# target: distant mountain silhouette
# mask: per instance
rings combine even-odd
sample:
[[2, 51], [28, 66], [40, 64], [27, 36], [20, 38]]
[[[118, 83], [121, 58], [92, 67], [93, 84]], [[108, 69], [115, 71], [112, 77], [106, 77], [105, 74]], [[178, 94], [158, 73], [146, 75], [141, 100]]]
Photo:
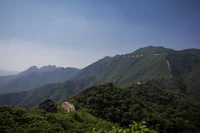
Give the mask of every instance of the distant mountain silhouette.
[[20, 75], [17, 76], [27, 76], [25, 75], [29, 74], [33, 72], [37, 72], [38, 70], [37, 66], [33, 66], [29, 68], [28, 69], [18, 74]]
[[26, 70], [22, 72], [17, 75], [9, 76], [4, 76], [0, 77], [0, 93], [4, 93], [17, 92], [28, 90], [39, 87], [46, 84], [56, 83], [63, 82], [77, 75], [79, 71], [79, 69], [73, 68], [65, 68], [53, 66], [48, 65], [50, 66], [45, 66], [43, 67], [38, 69], [36, 66], [33, 66]]
[[37, 70], [39, 71], [36, 72], [40, 73], [48, 71], [49, 71], [49, 72], [60, 68], [62, 67], [56, 67], [54, 64], [53, 66], [49, 65], [48, 66], [44, 66]]
[[23, 76], [24, 76], [30, 73], [35, 72], [39, 73], [46, 72], [50, 72], [54, 70], [62, 68], [63, 67], [57, 67], [54, 65], [50, 66], [52, 65], [47, 65], [49, 66], [44, 66], [40, 68], [39, 68], [36, 66], [32, 66], [26, 70], [22, 72], [18, 75]]

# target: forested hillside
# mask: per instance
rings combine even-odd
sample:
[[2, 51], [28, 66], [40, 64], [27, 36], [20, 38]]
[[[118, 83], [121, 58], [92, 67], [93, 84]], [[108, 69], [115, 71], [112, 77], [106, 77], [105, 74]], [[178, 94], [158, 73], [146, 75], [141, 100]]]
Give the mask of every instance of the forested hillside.
[[79, 109], [85, 108], [85, 110], [95, 116], [112, 122], [117, 123], [121, 126], [125, 126], [126, 127], [134, 121], [139, 122], [146, 121], [148, 127], [155, 130], [159, 132], [168, 132], [172, 133], [185, 132], [200, 132], [199, 125], [200, 127], [200, 104], [185, 95], [179, 94], [162, 89], [149, 82], [145, 84], [139, 85], [133, 85], [129, 87], [122, 88], [118, 87], [112, 87], [114, 88], [98, 86], [88, 92], [78, 96], [72, 98], [71, 102], [75, 104], [76, 108]]
[[78, 93], [79, 92], [84, 88], [91, 82], [94, 81], [94, 78], [90, 77], [91, 78], [86, 78], [77, 80], [62, 82], [64, 83], [51, 84], [45, 85], [36, 89], [33, 89], [31, 90], [18, 93], [14, 93], [0, 94], [0, 105], [13, 105], [13, 106], [29, 108], [39, 104], [42, 101], [49, 98], [55, 101], [61, 101], [65, 100], [74, 94]]
[[[131, 53], [123, 55], [117, 55], [111, 58], [106, 58], [99, 61], [82, 70], [83, 72], [87, 69], [88, 73], [96, 78], [90, 85], [90, 86], [102, 83], [106, 81], [110, 81], [114, 83], [119, 86], [126, 86], [134, 83], [150, 81], [155, 82], [159, 85], [168, 90], [184, 94], [193, 98], [199, 101], [200, 90], [198, 86], [200, 86], [199, 76], [200, 74], [200, 50], [196, 49], [189, 49], [178, 51], [173, 50], [162, 47], [158, 47], [148, 46], [150, 47], [141, 48]], [[89, 68], [100, 68], [91, 74], [90, 73]], [[77, 77], [82, 77], [82, 75], [78, 75]], [[100, 63], [105, 62], [107, 63]]]
[[[56, 101], [61, 101], [67, 99], [71, 96], [79, 92], [85, 88], [96, 85], [101, 84], [106, 81], [112, 82], [116, 85], [123, 87], [128, 86], [135, 83], [145, 83], [146, 81], [150, 81], [156, 84], [163, 89], [172, 91], [178, 93], [184, 94], [198, 101], [200, 100], [199, 98], [200, 90], [199, 88], [200, 84], [199, 78], [200, 74], [200, 50], [196, 49], [191, 49], [179, 51], [168, 49], [161, 47], [156, 47], [150, 46], [143, 48], [139, 49], [134, 52], [128, 54], [122, 55], [117, 55], [113, 57], [106, 57], [86, 67], [79, 72], [78, 75], [65, 82], [56, 84], [45, 85], [36, 89], [25, 92], [19, 93], [15, 93], [1, 94], [0, 99], [6, 99], [1, 101], [0, 102], [1, 105], [6, 105], [4, 104], [19, 106], [30, 107], [39, 104], [42, 100], [46, 99], [51, 98]], [[57, 80], [58, 78], [54, 76], [48, 75], [47, 78], [54, 78]], [[35, 76], [36, 81], [41, 82], [40, 78], [36, 77]], [[27, 79], [22, 80], [26, 83], [28, 83]], [[63, 76], [67, 76], [63, 71]]]
[[59, 103], [57, 104], [58, 108], [58, 112], [56, 113], [48, 113], [43, 110], [40, 110], [36, 107], [29, 110], [27, 110], [23, 108], [15, 108], [10, 106], [6, 106], [0, 107], [0, 121], [1, 119], [0, 128], [0, 132], [3, 133], [37, 133], [72, 133], [117, 133], [115, 132], [122, 133], [131, 133], [135, 132], [142, 133], [157, 133], [153, 130], [151, 130], [146, 126], [145, 122], [139, 123], [133, 122], [130, 126], [129, 128], [122, 128], [117, 124], [95, 117], [88, 113], [82, 110], [70, 112], [69, 113], [65, 111], [62, 109], [60, 104]]
[[164, 132], [176, 133], [180, 132], [200, 132], [199, 128], [200, 118], [200, 105], [199, 103], [184, 95], [168, 91], [158, 87], [150, 82], [140, 85], [136, 84], [123, 88], [114, 86], [114, 87], [97, 86], [90, 90], [77, 96], [71, 97], [70, 101], [75, 105], [76, 111], [68, 113], [63, 110], [60, 103], [57, 103], [58, 109], [58, 113], [48, 113], [42, 110], [38, 110], [37, 106], [31, 109], [27, 110], [23, 108], [15, 108], [7, 106], [1, 106], [0, 109], [1, 121], [0, 128], [1, 132], [53, 132], [78, 132], [108, 133], [106, 132], [115, 133], [117, 132], [122, 133], [132, 133], [136, 131], [143, 133]]
[[1, 119], [0, 128], [0, 132], [3, 133], [8, 133], [6, 132], [13, 133], [43, 133], [41, 132], [50, 133], [62, 133], [66, 132], [73, 133], [71, 132], [82, 133], [86, 133], [84, 132], [91, 133], [93, 130], [93, 128], [97, 130], [103, 129], [107, 131], [112, 129], [112, 126], [116, 126], [113, 123], [97, 118], [88, 113], [81, 111], [79, 111], [68, 113], [61, 108], [61, 105], [58, 105], [58, 113], [48, 113], [43, 110], [41, 110], [34, 108], [30, 110], [27, 110], [23, 108], [16, 108], [8, 106], [0, 107], [0, 121]]

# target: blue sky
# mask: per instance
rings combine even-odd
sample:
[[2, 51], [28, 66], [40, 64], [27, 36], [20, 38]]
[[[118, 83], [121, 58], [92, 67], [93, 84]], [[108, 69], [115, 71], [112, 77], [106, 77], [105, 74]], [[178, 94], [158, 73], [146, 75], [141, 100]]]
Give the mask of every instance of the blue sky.
[[13, 71], [21, 71], [33, 65], [40, 67], [48, 64], [66, 67], [70, 66], [73, 67], [82, 68], [105, 56], [113, 56], [117, 54], [122, 54], [131, 52], [139, 48], [151, 45], [162, 46], [179, 50], [187, 48], [200, 48], [200, 0], [0, 0], [0, 69], [3, 69]]

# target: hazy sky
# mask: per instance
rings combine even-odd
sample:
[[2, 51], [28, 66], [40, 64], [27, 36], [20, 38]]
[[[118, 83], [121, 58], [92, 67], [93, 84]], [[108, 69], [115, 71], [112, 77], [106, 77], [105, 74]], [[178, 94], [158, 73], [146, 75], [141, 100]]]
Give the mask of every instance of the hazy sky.
[[33, 65], [40, 67], [44, 65], [54, 65], [66, 67], [70, 66], [73, 67], [82, 68], [105, 56], [110, 56], [127, 53], [148, 45], [162, 46], [179, 50], [179, 49], [192, 48], [200, 48], [200, 0], [0, 0], [0, 69], [16, 71], [21, 71]]

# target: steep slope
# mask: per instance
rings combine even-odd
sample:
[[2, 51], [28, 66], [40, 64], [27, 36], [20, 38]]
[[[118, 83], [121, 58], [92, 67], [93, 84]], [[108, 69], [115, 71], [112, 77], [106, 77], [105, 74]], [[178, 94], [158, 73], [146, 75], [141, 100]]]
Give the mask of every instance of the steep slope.
[[169, 64], [170, 69], [171, 77], [164, 77], [160, 79], [154, 80], [156, 79], [152, 80], [152, 81], [165, 88], [176, 92], [180, 92], [189, 96], [199, 101], [200, 101], [199, 94], [200, 96], [200, 87], [199, 89], [200, 83], [200, 50], [196, 49], [188, 49], [186, 50], [178, 51], [170, 53], [167, 54], [166, 57], [165, 57]]
[[0, 88], [0, 93], [17, 92], [28, 90], [39, 87], [46, 84], [63, 82], [77, 75], [79, 71], [79, 69], [73, 68], [57, 68], [53, 70], [50, 71], [36, 72], [41, 70], [39, 68], [39, 70], [38, 70], [36, 67], [32, 68], [27, 71], [20, 73], [20, 76], [17, 78], [13, 79], [7, 83], [2, 85]]
[[164, 59], [165, 55], [163, 54], [164, 55], [154, 56], [156, 55], [151, 56], [147, 55], [139, 56], [138, 54], [138, 57], [134, 57], [130, 55], [123, 55], [114, 57], [112, 61], [103, 69], [98, 71], [96, 75], [98, 80], [101, 82], [106, 81], [112, 81], [118, 85], [124, 86], [132, 83], [140, 81], [147, 80], [151, 78], [158, 78], [165, 77], [169, 76], [168, 68], [166, 63]]
[[104, 68], [112, 59], [112, 57], [109, 57], [108, 56], [104, 57], [104, 58], [97, 61], [88, 66], [81, 70], [79, 74], [78, 73], [77, 78], [84, 78], [86, 77], [95, 75], [97, 71], [98, 71]]
[[50, 99], [49, 98], [55, 101], [61, 101], [65, 100], [74, 94], [78, 93], [80, 91], [87, 86], [90, 82], [94, 81], [94, 78], [90, 77], [92, 78], [86, 78], [77, 80], [62, 82], [64, 83], [51, 84], [45, 85], [41, 87], [27, 91], [16, 93], [14, 93], [0, 94], [0, 105], [11, 105], [21, 107], [29, 108], [39, 104], [41, 102], [46, 99]]
[[[140, 81], [148, 80], [153, 78], [157, 78], [168, 77], [170, 76], [169, 68], [165, 58], [168, 53], [174, 52], [174, 50], [168, 49], [161, 47], [156, 47], [150, 46], [148, 47], [142, 48], [131, 53], [123, 55], [118, 55], [114, 57], [110, 57], [109, 60], [102, 59], [101, 62], [103, 61], [107, 61], [104, 65], [104, 67], [99, 69], [95, 69], [97, 70], [92, 73], [92, 76], [94, 76], [97, 78], [92, 85], [101, 83], [105, 81], [111, 81], [118, 85], [123, 86]], [[99, 64], [100, 63], [99, 61], [89, 66], [93, 67]], [[92, 72], [88, 71], [91, 69], [87, 70], [89, 75]], [[80, 76], [82, 75], [78, 75], [78, 77]], [[82, 70], [85, 71], [85, 69]]]
[[196, 49], [186, 49], [188, 50], [176, 51], [178, 52], [169, 53], [166, 58], [170, 63], [171, 65], [172, 75], [177, 77], [180, 76], [178, 77], [183, 77], [183, 78], [187, 76], [188, 74], [189, 73], [190, 73], [193, 68], [197, 67], [197, 66], [200, 62], [200, 50]]
[[[166, 89], [185, 94], [194, 98], [199, 101], [200, 89], [199, 90], [200, 82], [200, 77], [199, 79], [200, 71], [200, 50], [196, 49], [188, 49], [179, 51], [175, 51], [171, 49], [167, 49], [162, 47], [156, 47], [151, 46], [139, 49], [134, 52], [128, 54], [122, 55], [118, 55], [109, 59], [109, 61], [105, 64], [103, 68], [99, 69], [92, 73], [92, 75], [97, 78], [94, 82], [90, 83], [90, 86], [97, 84], [100, 84], [105, 81], [111, 81], [120, 86], [125, 86], [130, 85], [133, 83], [141, 82], [145, 82], [150, 80], [156, 83]], [[92, 67], [98, 64], [100, 62], [96, 62], [89, 67]]]
[[173, 76], [178, 78], [182, 83], [182, 84], [186, 86], [186, 89], [185, 94], [190, 96], [198, 100], [200, 100], [199, 96], [200, 94], [200, 87], [199, 89], [200, 83], [200, 50], [196, 49], [188, 49], [186, 50], [179, 51], [172, 53], [168, 54], [166, 58], [170, 63], [171, 65], [171, 72]]
[[[69, 81], [64, 83], [58, 84], [58, 88], [51, 87], [51, 85], [42, 87], [32, 91], [24, 92], [22, 93], [29, 93], [29, 95], [22, 96], [18, 103], [13, 103], [17, 96], [22, 94], [19, 93], [0, 95], [0, 99], [5, 96], [9, 103], [5, 101], [1, 102], [0, 104], [10, 104], [14, 105], [30, 107], [39, 103], [44, 98], [53, 98], [57, 101], [66, 99], [85, 88], [91, 86], [103, 83], [105, 81], [110, 81], [117, 85], [121, 87], [125, 86], [129, 86], [138, 82], [143, 83], [147, 81], [151, 81], [164, 89], [173, 91], [179, 93], [185, 94], [195, 99], [200, 101], [199, 97], [200, 93], [200, 88], [199, 90], [200, 83], [199, 79], [200, 73], [200, 67], [199, 62], [200, 54], [199, 50], [193, 49], [179, 51], [175, 51], [170, 49], [166, 49], [162, 47], [154, 47], [150, 46], [150, 47], [140, 49], [135, 52], [123, 55], [118, 55], [114, 57], [106, 57], [96, 62], [81, 70], [79, 74], [75, 77], [69, 80], [77, 86], [70, 87], [70, 85], [66, 85], [64, 87], [60, 87], [65, 83], [68, 84]], [[31, 97], [27, 100], [23, 100], [28, 97]], [[43, 98], [40, 97], [40, 93], [42, 94]], [[151, 49], [151, 52], [148, 52], [149, 48]], [[58, 99], [54, 97], [57, 95]], [[9, 98], [13, 100], [9, 101]], [[34, 98], [33, 102], [29, 102], [33, 100]]]
[[24, 71], [18, 74], [18, 77], [23, 76], [25, 76], [31, 73], [36, 72], [38, 71], [38, 67], [36, 66], [31, 66], [31, 67]]
[[132, 123], [132, 121], [140, 122], [142, 121], [146, 121], [148, 126], [153, 129], [157, 130], [159, 132], [168, 132], [172, 133], [187, 132], [200, 132], [199, 125], [200, 127], [200, 104], [188, 97], [181, 94], [174, 93], [160, 88], [149, 82], [149, 83], [138, 85], [134, 85], [131, 87], [126, 88], [112, 87], [114, 88], [99, 86], [93, 87], [93, 89], [86, 93], [83, 93], [77, 97], [71, 98], [71, 102], [75, 104], [76, 108], [79, 109], [85, 108], [86, 111], [97, 117], [102, 118], [109, 121], [120, 124], [122, 126], [127, 126]]

